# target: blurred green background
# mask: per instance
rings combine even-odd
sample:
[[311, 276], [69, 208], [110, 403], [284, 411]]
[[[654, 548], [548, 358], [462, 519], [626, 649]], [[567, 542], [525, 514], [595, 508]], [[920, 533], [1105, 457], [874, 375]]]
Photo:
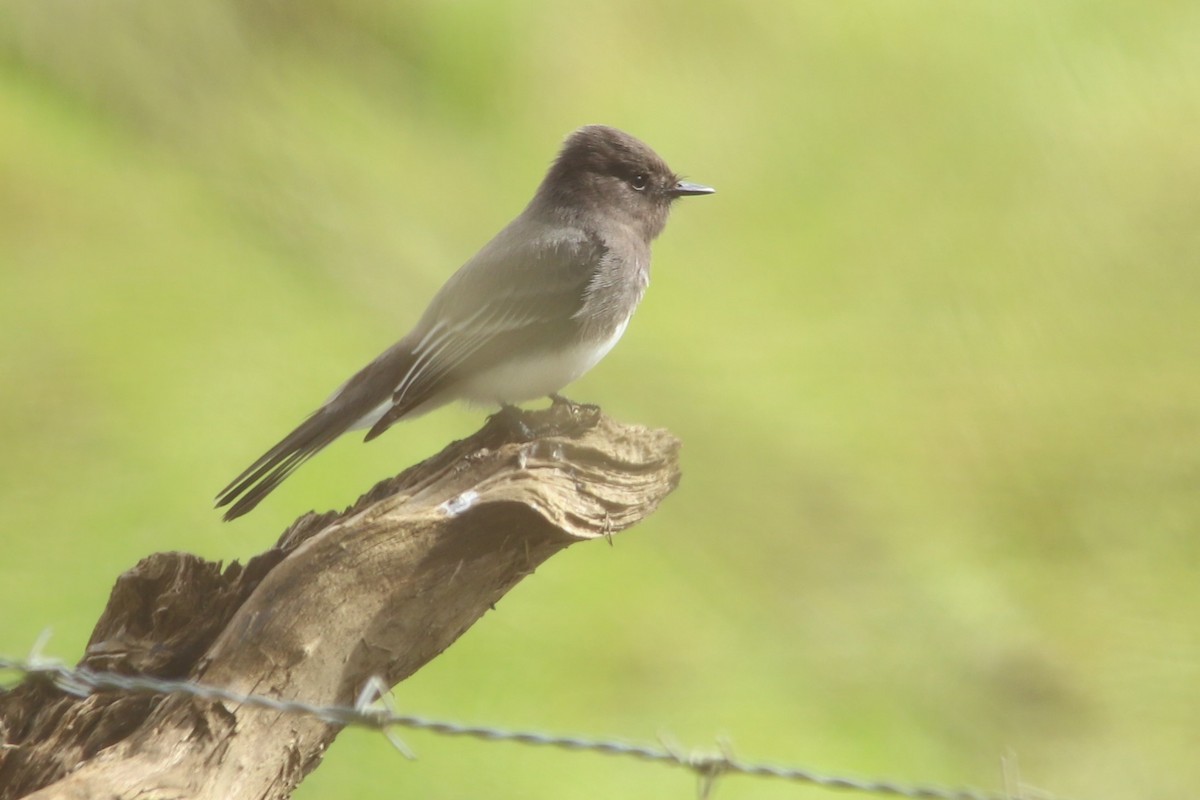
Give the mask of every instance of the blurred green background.
[[[656, 249], [653, 287], [620, 347], [568, 393], [624, 420], [668, 427], [685, 441], [683, 485], [654, 518], [613, 542], [572, 547], [521, 585], [447, 653], [397, 690], [402, 710], [460, 720], [652, 741], [662, 731], [691, 746], [728, 736], [741, 756], [899, 780], [1003, 787], [1002, 761], [1035, 787], [1076, 798], [1188, 797], [1200, 778], [1200, 190], [1200, 5], [1193, 2], [773, 3], [302, 0], [297, 2], [4, 0], [0, 5], [0, 500], [5, 522], [0, 568], [0, 654], [20, 655], [50, 626], [50, 653], [77, 658], [116, 575], [153, 550], [186, 550], [224, 561], [258, 553], [301, 511], [344, 506], [373, 483], [477, 428], [483, 412], [450, 408], [398, 428], [368, 447], [349, 437], [312, 462], [247, 519], [223, 525], [209, 498], [348, 376], [407, 329], [443, 280], [524, 205], [564, 135], [582, 123], [606, 122], [645, 138], [676, 169], [720, 193], [680, 204]], [[650, 765], [405, 734], [421, 760], [407, 763], [375, 734], [346, 732], [297, 797], [692, 797], [687, 775]], [[730, 777], [717, 790], [727, 798], [826, 797], [829, 791]]]

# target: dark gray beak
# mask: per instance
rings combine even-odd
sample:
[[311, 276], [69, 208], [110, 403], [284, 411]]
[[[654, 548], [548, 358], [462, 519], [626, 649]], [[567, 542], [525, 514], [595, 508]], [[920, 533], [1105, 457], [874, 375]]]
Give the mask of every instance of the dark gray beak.
[[667, 193], [673, 197], [689, 196], [711, 194], [716, 191], [714, 188], [699, 184], [683, 181], [679, 181]]

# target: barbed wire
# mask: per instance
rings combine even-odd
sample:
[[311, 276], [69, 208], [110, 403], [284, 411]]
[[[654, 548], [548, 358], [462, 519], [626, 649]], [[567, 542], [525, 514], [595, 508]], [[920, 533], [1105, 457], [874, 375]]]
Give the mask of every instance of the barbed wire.
[[463, 724], [397, 713], [388, 688], [378, 677], [368, 681], [352, 707], [325, 706], [255, 694], [247, 694], [205, 684], [140, 675], [126, 675], [80, 667], [72, 668], [59, 661], [41, 657], [36, 646], [34, 654], [25, 659], [0, 658], [0, 670], [47, 682], [72, 696], [85, 697], [104, 691], [165, 695], [183, 695], [210, 701], [219, 701], [312, 717], [328, 723], [379, 730], [407, 758], [416, 758], [406, 744], [395, 734], [394, 727], [426, 731], [440, 735], [595, 753], [681, 767], [696, 775], [700, 800], [707, 800], [718, 778], [731, 774], [780, 779], [832, 789], [920, 800], [1045, 800], [1050, 795], [1018, 785], [998, 794], [969, 788], [946, 788], [906, 784], [888, 780], [855, 778], [823, 773], [807, 768], [748, 762], [735, 756], [728, 741], [718, 740], [718, 753], [685, 752], [678, 746], [661, 741], [658, 747], [623, 742]]

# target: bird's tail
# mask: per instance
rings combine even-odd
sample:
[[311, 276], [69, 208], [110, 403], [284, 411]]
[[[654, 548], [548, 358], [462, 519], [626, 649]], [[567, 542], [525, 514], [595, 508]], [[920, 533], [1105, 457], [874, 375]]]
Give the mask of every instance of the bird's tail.
[[226, 522], [249, 512], [306, 460], [329, 444], [352, 426], [354, 418], [334, 411], [327, 406], [316, 411], [282, 440], [253, 463], [217, 495], [216, 507], [230, 506], [223, 517]]

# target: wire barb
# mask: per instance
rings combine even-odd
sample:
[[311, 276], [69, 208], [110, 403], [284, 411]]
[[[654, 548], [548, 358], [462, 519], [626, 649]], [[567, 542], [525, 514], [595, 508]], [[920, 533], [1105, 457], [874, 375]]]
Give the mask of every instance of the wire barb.
[[40, 651], [46, 640], [42, 636], [28, 658], [21, 660], [0, 657], [0, 671], [9, 671], [34, 680], [46, 680], [70, 695], [81, 698], [104, 691], [185, 696], [314, 717], [330, 724], [362, 727], [381, 731], [402, 755], [413, 760], [414, 754], [392, 729], [400, 727], [453, 737], [463, 737], [602, 754], [682, 767], [696, 775], [698, 800], [709, 800], [718, 779], [730, 774], [785, 780], [827, 788], [919, 800], [1020, 800], [1027, 795], [1018, 787], [1019, 794], [986, 792], [973, 789], [950, 789], [832, 775], [798, 767], [779, 766], [743, 761], [735, 756], [731, 744], [725, 739], [717, 740], [718, 753], [686, 752], [666, 736], [660, 735], [658, 747], [632, 744], [615, 740], [591, 739], [456, 723], [397, 713], [387, 684], [377, 676], [365, 682], [352, 707], [330, 707], [254, 694], [247, 694], [193, 682], [97, 671], [82, 667], [69, 669], [63, 662], [43, 657]]

